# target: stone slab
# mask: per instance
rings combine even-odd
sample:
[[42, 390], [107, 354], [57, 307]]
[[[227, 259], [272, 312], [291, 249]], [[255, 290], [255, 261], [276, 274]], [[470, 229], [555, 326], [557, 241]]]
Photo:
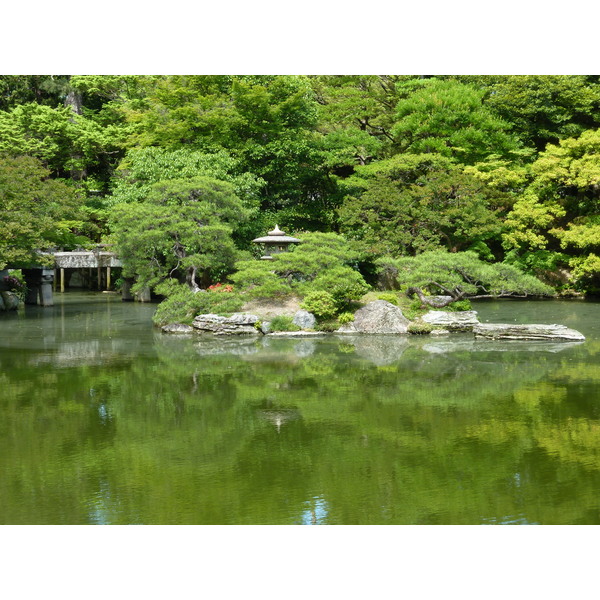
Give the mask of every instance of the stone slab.
[[435, 310], [432, 310], [421, 317], [421, 320], [435, 326], [440, 326], [451, 331], [471, 331], [475, 325], [479, 324], [479, 320], [477, 316], [477, 311], [459, 311], [455, 312]]
[[476, 337], [483, 337], [492, 339], [515, 340], [545, 340], [584, 341], [585, 337], [579, 332], [563, 325], [553, 324], [491, 324], [477, 324], [472, 330]]

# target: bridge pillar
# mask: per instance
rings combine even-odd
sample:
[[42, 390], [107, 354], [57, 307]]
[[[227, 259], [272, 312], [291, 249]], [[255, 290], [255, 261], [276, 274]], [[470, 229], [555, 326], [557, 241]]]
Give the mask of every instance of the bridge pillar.
[[122, 301], [133, 301], [134, 299], [133, 295], [131, 292], [131, 288], [134, 283], [134, 278], [124, 278], [122, 286]]
[[43, 306], [53, 306], [53, 293], [54, 269], [43, 269], [42, 273], [40, 291], [40, 304]]
[[51, 268], [33, 268], [31, 269], [22, 269], [23, 274], [27, 288], [25, 300], [25, 304], [35, 305], [39, 303], [42, 306], [53, 306], [53, 293], [52, 286], [54, 279], [54, 270]]

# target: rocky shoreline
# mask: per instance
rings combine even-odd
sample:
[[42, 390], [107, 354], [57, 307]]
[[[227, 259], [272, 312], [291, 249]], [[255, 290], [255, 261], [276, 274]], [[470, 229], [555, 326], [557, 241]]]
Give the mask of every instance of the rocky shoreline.
[[[314, 337], [334, 334], [339, 335], [363, 335], [367, 334], [392, 335], [411, 335], [411, 333], [423, 333], [436, 336], [470, 332], [476, 337], [497, 340], [511, 340], [569, 342], [581, 342], [586, 339], [580, 332], [570, 329], [563, 325], [551, 324], [529, 324], [525, 325], [505, 324], [483, 324], [479, 322], [476, 311], [453, 312], [437, 310], [432, 310], [411, 323], [403, 314], [400, 308], [384, 300], [379, 300], [369, 303], [356, 312], [353, 321], [343, 325], [335, 331], [330, 333], [313, 330], [316, 320], [313, 314], [302, 310], [296, 311], [292, 321], [299, 327], [299, 331], [270, 331], [269, 322], [262, 320], [256, 314], [236, 313], [228, 317], [214, 314], [198, 315], [190, 325], [176, 323], [166, 325], [161, 328], [164, 333], [174, 334], [228, 336]], [[411, 331], [411, 324], [417, 323], [425, 327]]]

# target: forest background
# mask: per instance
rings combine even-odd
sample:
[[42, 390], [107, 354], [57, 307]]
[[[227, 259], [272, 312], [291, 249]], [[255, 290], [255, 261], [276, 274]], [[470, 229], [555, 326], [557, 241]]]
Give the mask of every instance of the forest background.
[[[277, 224], [289, 233], [328, 232], [342, 235], [354, 254], [354, 266], [372, 284], [381, 257], [416, 256], [436, 249], [451, 253], [473, 251], [482, 261], [511, 264], [564, 292], [600, 292], [600, 76], [572, 75], [404, 76], [392, 75], [260, 75], [128, 76], [6, 75], [0, 77], [0, 247], [0, 265], [31, 258], [35, 250], [51, 247], [73, 248], [112, 241], [146, 281], [158, 286], [167, 271], [193, 264], [192, 283], [207, 286], [236, 272], [236, 261], [252, 256], [252, 240]], [[186, 228], [190, 221], [202, 225], [202, 242], [191, 242], [199, 230]], [[159, 258], [141, 247], [166, 247]], [[175, 254], [175, 263], [164, 262], [167, 253]], [[151, 266], [161, 261], [162, 272]]]

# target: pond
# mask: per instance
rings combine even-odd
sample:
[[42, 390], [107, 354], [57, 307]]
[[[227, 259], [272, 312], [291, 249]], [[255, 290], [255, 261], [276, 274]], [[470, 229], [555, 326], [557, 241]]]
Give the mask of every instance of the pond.
[[522, 301], [478, 302], [480, 321], [560, 323], [581, 331], [587, 338], [583, 344], [478, 341], [466, 333], [449, 337], [325, 336], [321, 338], [241, 340], [164, 336], [150, 322], [155, 305], [126, 303], [109, 294], [64, 293], [53, 308], [30, 307], [0, 317], [0, 524], [600, 524], [600, 303], [578, 301]]

